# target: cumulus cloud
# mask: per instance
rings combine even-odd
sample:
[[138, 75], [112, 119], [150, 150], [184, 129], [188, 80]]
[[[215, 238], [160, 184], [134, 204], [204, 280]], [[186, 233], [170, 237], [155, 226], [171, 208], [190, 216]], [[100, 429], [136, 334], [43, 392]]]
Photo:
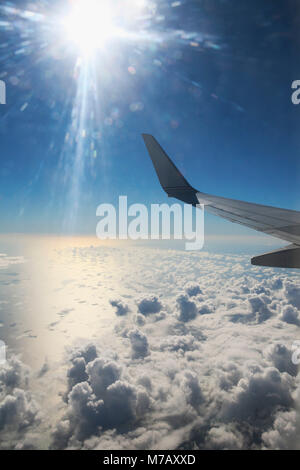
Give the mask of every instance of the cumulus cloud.
[[[122, 367], [112, 360], [98, 357], [87, 363], [83, 374], [76, 376], [77, 383], [73, 383], [67, 396], [67, 408], [64, 416], [53, 431], [51, 448], [65, 448], [73, 445], [77, 442], [82, 442], [94, 435], [99, 435], [102, 430], [117, 428], [123, 430], [148, 411], [151, 401], [146, 389], [137, 383], [130, 383], [122, 377]], [[139, 345], [135, 344], [139, 358], [144, 352]], [[70, 376], [70, 371], [74, 368], [74, 357], [70, 365], [68, 376]], [[133, 331], [136, 335], [133, 342], [137, 341], [137, 331]]]
[[5, 365], [1, 366], [0, 373], [0, 449], [16, 448], [20, 440], [25, 439], [28, 430], [39, 423], [39, 407], [31, 392], [28, 390], [30, 371], [28, 367], [24, 365], [18, 357], [11, 356]]
[[280, 317], [282, 321], [283, 321], [290, 324], [294, 324], [298, 326], [300, 326], [300, 321], [299, 310], [292, 306], [292, 305], [288, 305], [284, 307], [282, 313]]
[[183, 322], [187, 322], [196, 318], [197, 314], [197, 307], [195, 302], [194, 301], [190, 301], [187, 295], [181, 294], [182, 295], [178, 296], [176, 300], [177, 304], [177, 308], [179, 313], [178, 316], [178, 320]]
[[143, 315], [139, 314], [137, 314], [135, 318], [135, 320], [137, 324], [137, 325], [142, 326], [144, 326], [146, 322], [145, 317]]
[[269, 300], [267, 296], [263, 295], [259, 295], [257, 296], [253, 296], [248, 299], [250, 304], [253, 316], [254, 316], [257, 323], [260, 323], [267, 320], [271, 317], [272, 313], [268, 307]]
[[207, 449], [220, 450], [218, 449], [227, 450], [238, 450], [242, 449], [243, 445], [243, 437], [233, 426], [221, 424], [211, 428], [208, 432], [206, 437], [205, 446]]
[[200, 315], [209, 314], [213, 312], [214, 311], [214, 307], [212, 303], [208, 302], [205, 302], [201, 304], [198, 310], [198, 312]]
[[17, 430], [19, 430], [29, 425], [34, 421], [37, 411], [36, 407], [34, 405], [31, 401], [30, 395], [23, 390], [19, 389], [14, 389], [11, 394], [7, 394], [0, 404], [0, 430], [2, 430], [6, 427], [12, 426], [16, 426]]
[[198, 343], [195, 341], [195, 337], [190, 334], [188, 334], [184, 336], [173, 335], [163, 339], [160, 345], [161, 352], [166, 350], [171, 351], [181, 351], [183, 352], [190, 351], [194, 350], [197, 346]]
[[[50, 448], [103, 449], [232, 449], [299, 448], [299, 393], [298, 367], [292, 362], [293, 344], [299, 338], [298, 311], [297, 307], [299, 276], [292, 272], [250, 267], [248, 257], [152, 250], [117, 249], [77, 248], [76, 255], [81, 260], [94, 297], [94, 287], [99, 279], [95, 272], [95, 258], [99, 266], [110, 262], [119, 268], [116, 278], [120, 282], [112, 282], [111, 273], [102, 272], [101, 282], [104, 286], [103, 316], [91, 308], [92, 325], [90, 339], [78, 338], [73, 346], [69, 345], [67, 362], [58, 370], [59, 380], [64, 380], [65, 392], [60, 398], [59, 415], [54, 416]], [[8, 428], [7, 414], [14, 416], [13, 427], [19, 448], [30, 448], [36, 445], [35, 431], [40, 429], [34, 406], [35, 400], [28, 388], [30, 372], [16, 361], [0, 372], [2, 415], [3, 429], [0, 433], [1, 438]], [[45, 384], [53, 378], [53, 367], [49, 360], [46, 374], [34, 375]], [[127, 314], [129, 307], [120, 298], [130, 299], [131, 314]], [[108, 303], [111, 296], [111, 303], [118, 315], [113, 315]], [[75, 320], [71, 311], [66, 320]], [[50, 422], [44, 417], [44, 428]], [[6, 442], [2, 447], [11, 445]]]
[[285, 283], [285, 295], [288, 302], [298, 309], [300, 309], [300, 286], [294, 283], [289, 280], [288, 279]]
[[29, 377], [30, 371], [29, 367], [22, 363], [20, 359], [16, 356], [11, 356], [9, 360], [1, 367], [0, 372], [0, 382], [2, 387], [5, 387], [6, 390], [11, 390], [17, 387], [24, 386], [28, 386]]
[[285, 345], [279, 343], [273, 345], [266, 350], [266, 355], [274, 365], [280, 372], [286, 372], [292, 376], [296, 376], [298, 372], [298, 366], [292, 362], [292, 354], [293, 354], [292, 350], [286, 347]]
[[87, 380], [86, 365], [97, 357], [97, 353], [96, 348], [94, 344], [89, 344], [80, 348], [76, 348], [72, 351], [71, 360], [71, 365], [67, 372], [68, 380], [68, 389], [71, 390], [72, 386], [79, 382], [83, 382], [83, 381]]
[[134, 386], [127, 382], [119, 380], [110, 386], [107, 391], [107, 405], [109, 412], [109, 427], [131, 424], [138, 417], [143, 415], [148, 409], [150, 405], [150, 400], [147, 392], [143, 390], [139, 390]]
[[121, 376], [121, 369], [116, 362], [109, 360], [104, 360], [100, 358], [96, 358], [96, 359], [88, 364], [86, 370], [88, 377], [89, 381], [96, 396], [102, 396], [109, 386], [118, 380]]
[[116, 309], [116, 315], [118, 316], [122, 316], [126, 315], [129, 311], [129, 308], [127, 304], [125, 303], [120, 299], [116, 299], [114, 300], [110, 300], [110, 304]]
[[277, 450], [282, 450], [299, 449], [299, 418], [295, 410], [290, 411], [280, 412], [277, 415], [273, 425], [270, 429], [262, 434], [262, 440], [265, 446], [270, 449]]
[[250, 422], [254, 426], [264, 426], [272, 422], [273, 413], [283, 409], [287, 410], [291, 406], [293, 402], [291, 394], [292, 388], [291, 382], [286, 375], [282, 374], [275, 368], [269, 367], [264, 370], [255, 365], [254, 370], [251, 367], [246, 376], [241, 379], [233, 391], [232, 395], [224, 401], [221, 414], [225, 421], [242, 422]]
[[[177, 254], [170, 261], [169, 256], [162, 260], [160, 252], [156, 259], [157, 266], [164, 265], [167, 297], [159, 288], [160, 283], [152, 277], [145, 281], [152, 287], [157, 285], [157, 295], [149, 294], [134, 298], [139, 311], [135, 316], [124, 315], [118, 327], [112, 329], [111, 341], [115, 355], [109, 355], [99, 339], [99, 346], [93, 348], [92, 360], [87, 361], [82, 352], [71, 355], [68, 371], [68, 389], [65, 414], [54, 431], [52, 446], [64, 448], [113, 449], [144, 448], [148, 449], [171, 448], [228, 449], [285, 448], [292, 443], [292, 430], [298, 424], [291, 424], [287, 439], [280, 439], [280, 429], [288, 428], [287, 417], [295, 415], [297, 408], [295, 394], [298, 368], [292, 361], [291, 345], [297, 337], [296, 278], [282, 276], [262, 275], [257, 267], [249, 277], [247, 265], [239, 264], [232, 266], [232, 259], [221, 256], [202, 258], [201, 268], [205, 273], [199, 282], [185, 279], [192, 273], [194, 277], [198, 257], [192, 258]], [[283, 338], [284, 322], [290, 324]], [[153, 270], [156, 265], [152, 259]]]
[[202, 293], [202, 292], [199, 285], [195, 283], [191, 282], [185, 286], [185, 290], [188, 295], [189, 296], [191, 297], [196, 296]]
[[149, 348], [148, 341], [146, 335], [137, 329], [130, 331], [129, 335], [130, 343], [131, 341], [132, 357], [134, 359], [138, 359], [146, 357], [149, 353]]
[[184, 377], [182, 383], [183, 391], [184, 389], [186, 399], [188, 404], [193, 405], [191, 406], [196, 407], [202, 403], [203, 399], [201, 388], [199, 383], [199, 379], [195, 373], [191, 371], [187, 371], [186, 373], [185, 371]]
[[148, 295], [143, 298], [137, 301], [139, 311], [141, 314], [146, 315], [157, 313], [162, 309], [162, 305], [157, 296], [153, 295]]

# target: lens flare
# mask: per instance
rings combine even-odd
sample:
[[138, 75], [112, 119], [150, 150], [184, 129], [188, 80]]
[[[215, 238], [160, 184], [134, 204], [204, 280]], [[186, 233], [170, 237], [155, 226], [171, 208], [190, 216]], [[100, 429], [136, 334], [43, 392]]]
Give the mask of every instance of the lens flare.
[[[14, 104], [7, 107], [0, 126], [8, 126], [9, 119], [16, 114], [26, 113], [36, 123], [35, 109], [46, 109], [54, 129], [59, 129], [59, 137], [53, 136], [34, 181], [38, 181], [48, 154], [60, 155], [54, 176], [53, 194], [51, 204], [57, 206], [57, 197], [64, 197], [62, 231], [71, 233], [77, 222], [83, 201], [88, 197], [86, 189], [86, 178], [106, 173], [107, 164], [106, 139], [121, 129], [132, 113], [143, 113], [150, 95], [155, 94], [153, 82], [159, 78], [170, 82], [186, 84], [190, 93], [199, 100], [206, 95], [210, 98], [231, 106], [240, 113], [244, 111], [238, 104], [214, 93], [184, 72], [185, 63], [183, 51], [190, 48], [196, 60], [201, 53], [212, 49], [216, 55], [223, 47], [217, 36], [201, 31], [178, 29], [180, 22], [179, 6], [190, 2], [163, 0], [67, 0], [24, 2], [17, 0], [1, 0], [0, 5], [0, 35], [6, 38], [0, 46], [0, 79], [8, 81]], [[180, 125], [179, 119], [166, 113], [164, 118], [174, 130]], [[29, 4], [24, 8], [20, 7], [20, 3]], [[47, 129], [47, 137], [52, 134]], [[40, 124], [43, 130], [43, 119]]]
[[65, 18], [64, 25], [65, 32], [68, 40], [72, 42], [78, 46], [82, 53], [88, 54], [104, 46], [109, 37], [111, 37], [116, 34], [117, 29], [113, 22], [112, 12], [108, 2], [96, 0], [78, 0], [73, 3], [69, 15]]

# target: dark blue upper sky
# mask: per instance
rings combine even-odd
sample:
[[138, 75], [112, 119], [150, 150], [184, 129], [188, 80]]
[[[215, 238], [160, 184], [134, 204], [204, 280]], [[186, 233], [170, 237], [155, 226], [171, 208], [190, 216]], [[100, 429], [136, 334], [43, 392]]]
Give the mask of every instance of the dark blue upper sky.
[[[142, 132], [153, 133], [191, 183], [199, 190], [223, 196], [299, 210], [299, 140], [297, 136], [300, 108], [291, 103], [291, 82], [300, 77], [296, 51], [299, 47], [298, 11], [294, 10], [296, 2], [288, 1], [238, 0], [158, 1], [156, 9], [148, 7], [123, 24], [115, 10], [116, 21], [129, 35], [110, 37], [91, 58], [82, 57], [76, 45], [69, 43], [62, 37], [59, 19], [67, 1], [2, 2], [0, 9], [0, 76], [7, 84], [7, 104], [0, 107], [0, 141], [1, 157], [0, 180], [0, 230], [4, 232], [62, 233], [70, 229], [74, 232], [94, 234], [97, 221], [95, 215], [96, 207], [102, 202], [116, 203], [119, 195], [128, 195], [129, 202], [158, 203], [168, 200], [160, 187], [141, 138]], [[209, 221], [211, 231], [222, 232], [225, 223], [212, 217]]]

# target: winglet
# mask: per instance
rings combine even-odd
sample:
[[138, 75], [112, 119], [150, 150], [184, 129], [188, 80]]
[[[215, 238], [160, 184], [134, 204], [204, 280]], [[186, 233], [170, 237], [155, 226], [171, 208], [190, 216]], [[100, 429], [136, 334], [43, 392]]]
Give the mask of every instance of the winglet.
[[190, 185], [165, 152], [157, 141], [152, 135], [146, 134], [142, 134], [146, 146], [161, 185], [169, 197], [174, 197], [186, 203], [195, 205], [199, 203], [196, 196], [197, 190]]

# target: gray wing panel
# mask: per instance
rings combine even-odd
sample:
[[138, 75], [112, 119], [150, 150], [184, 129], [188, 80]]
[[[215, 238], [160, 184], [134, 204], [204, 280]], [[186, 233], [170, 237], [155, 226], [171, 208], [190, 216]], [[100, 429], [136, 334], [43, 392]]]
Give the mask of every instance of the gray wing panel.
[[289, 245], [287, 247], [257, 256], [251, 259], [251, 264], [253, 265], [273, 267], [288, 268], [300, 268], [300, 247], [296, 245]]
[[207, 211], [224, 218], [232, 222], [238, 223], [281, 239], [289, 241], [296, 244], [300, 244], [300, 213], [296, 211], [267, 206], [216, 196], [209, 195], [198, 191], [197, 196], [199, 203], [203, 203]]

